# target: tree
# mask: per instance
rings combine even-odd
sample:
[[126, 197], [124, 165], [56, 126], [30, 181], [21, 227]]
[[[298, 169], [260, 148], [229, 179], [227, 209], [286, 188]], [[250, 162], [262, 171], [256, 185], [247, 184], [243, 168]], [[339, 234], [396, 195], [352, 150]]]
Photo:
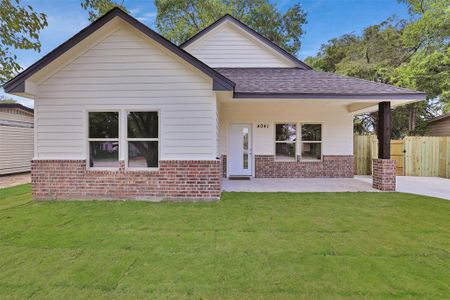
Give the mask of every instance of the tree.
[[253, 29], [292, 54], [296, 54], [299, 50], [301, 46], [301, 37], [304, 33], [303, 26], [306, 22], [306, 14], [298, 2], [291, 7], [283, 14], [268, 0], [189, 0], [184, 1], [172, 0], [155, 0], [157, 11], [156, 25], [160, 33], [176, 44], [180, 44], [194, 35], [227, 13], [242, 21]]
[[[348, 34], [332, 40], [323, 45], [317, 56], [305, 59], [310, 66], [317, 69], [409, 88], [422, 91], [427, 93], [427, 101], [399, 107], [393, 111], [393, 137], [397, 138], [406, 135], [426, 134], [427, 120], [444, 111], [449, 111], [450, 85], [450, 51], [449, 47], [450, 27], [450, 13], [447, 0], [400, 0], [408, 5], [411, 16], [409, 21], [404, 20], [396, 21], [392, 18], [376, 25], [370, 26], [364, 30], [362, 35]], [[355, 117], [354, 127], [356, 132], [363, 132], [372, 131], [376, 126], [376, 114]]]
[[30, 5], [22, 5], [19, 0], [0, 0], [0, 84], [2, 84], [11, 78], [22, 69], [17, 60], [14, 50], [21, 49], [31, 49], [36, 51], [40, 51], [41, 45], [39, 38], [40, 31], [47, 26], [47, 19], [45, 14], [36, 12], [33, 9]]
[[405, 28], [403, 35], [403, 41], [405, 46], [413, 47], [418, 50], [421, 49], [427, 51], [439, 49], [444, 52], [449, 45], [450, 37], [450, 4], [448, 0], [398, 0], [408, 6], [409, 13], [415, 21], [409, 23]]
[[125, 11], [127, 11], [122, 0], [121, 4], [114, 2], [116, 1], [108, 0], [82, 0], [81, 5], [81, 7], [88, 11], [89, 19], [92, 22], [115, 7], [118, 7]]

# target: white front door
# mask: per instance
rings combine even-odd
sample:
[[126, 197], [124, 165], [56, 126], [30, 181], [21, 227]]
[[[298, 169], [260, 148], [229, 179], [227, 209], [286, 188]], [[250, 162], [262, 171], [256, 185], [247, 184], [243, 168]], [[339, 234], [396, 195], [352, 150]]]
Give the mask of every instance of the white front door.
[[229, 130], [227, 166], [229, 176], [252, 176], [252, 131], [251, 132], [252, 126], [251, 124], [230, 124]]

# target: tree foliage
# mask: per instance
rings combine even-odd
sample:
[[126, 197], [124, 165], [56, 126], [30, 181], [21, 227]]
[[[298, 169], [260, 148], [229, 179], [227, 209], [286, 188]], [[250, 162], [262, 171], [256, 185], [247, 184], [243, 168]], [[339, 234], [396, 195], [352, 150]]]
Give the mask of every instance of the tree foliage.
[[158, 12], [156, 22], [157, 27], [160, 33], [178, 45], [188, 39], [227, 13], [242, 21], [256, 31], [293, 54], [297, 53], [301, 46], [301, 37], [304, 33], [303, 26], [306, 22], [306, 14], [299, 3], [296, 3], [283, 14], [276, 8], [274, 4], [267, 0], [188, 0], [184, 1], [172, 0], [156, 0], [155, 3]]
[[14, 50], [21, 49], [31, 49], [36, 51], [40, 51], [41, 45], [39, 38], [40, 31], [47, 26], [47, 19], [45, 14], [36, 12], [33, 9], [30, 5], [24, 5], [18, 0], [0, 0], [0, 85], [11, 78], [22, 69], [17, 60]]
[[[406, 135], [422, 134], [426, 133], [427, 120], [439, 113], [450, 109], [450, 50], [449, 46], [450, 30], [450, 13], [448, 0], [401, 0], [409, 6], [410, 20], [404, 20], [396, 21], [393, 17], [381, 23], [367, 27], [361, 35], [349, 34], [331, 40], [324, 44], [316, 56], [307, 58], [306, 62], [315, 69], [396, 85], [426, 92], [428, 101], [395, 108], [393, 115], [393, 137], [400, 137]], [[366, 132], [372, 130], [376, 124], [376, 114], [357, 116], [354, 123], [355, 132]]]
[[120, 4], [112, 0], [82, 0], [81, 5], [81, 7], [88, 11], [89, 19], [92, 22], [115, 7], [118, 7], [125, 11], [127, 11], [124, 5], [123, 4], [123, 0]]

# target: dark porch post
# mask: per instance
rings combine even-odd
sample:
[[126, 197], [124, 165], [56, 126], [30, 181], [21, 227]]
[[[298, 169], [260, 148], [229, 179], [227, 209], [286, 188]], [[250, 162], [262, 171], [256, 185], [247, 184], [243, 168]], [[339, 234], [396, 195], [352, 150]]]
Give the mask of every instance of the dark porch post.
[[378, 123], [377, 127], [378, 147], [378, 158], [373, 160], [373, 165], [372, 170], [373, 174], [373, 187], [380, 190], [387, 191], [395, 191], [396, 179], [395, 161], [390, 159], [390, 142], [392, 131], [392, 114], [390, 104], [390, 102], [380, 102], [378, 108]]
[[378, 159], [390, 159], [390, 142], [392, 131], [392, 115], [391, 111], [390, 102], [380, 102], [378, 107], [378, 124], [377, 128], [378, 148]]

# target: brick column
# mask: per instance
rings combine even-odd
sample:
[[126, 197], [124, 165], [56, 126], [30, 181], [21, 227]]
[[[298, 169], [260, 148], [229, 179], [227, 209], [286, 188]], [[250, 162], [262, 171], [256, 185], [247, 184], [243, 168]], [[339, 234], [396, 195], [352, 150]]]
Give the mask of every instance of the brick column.
[[373, 169], [372, 173], [373, 179], [373, 188], [378, 189], [384, 191], [395, 191], [396, 187], [396, 168], [395, 161], [390, 159], [373, 159]]

